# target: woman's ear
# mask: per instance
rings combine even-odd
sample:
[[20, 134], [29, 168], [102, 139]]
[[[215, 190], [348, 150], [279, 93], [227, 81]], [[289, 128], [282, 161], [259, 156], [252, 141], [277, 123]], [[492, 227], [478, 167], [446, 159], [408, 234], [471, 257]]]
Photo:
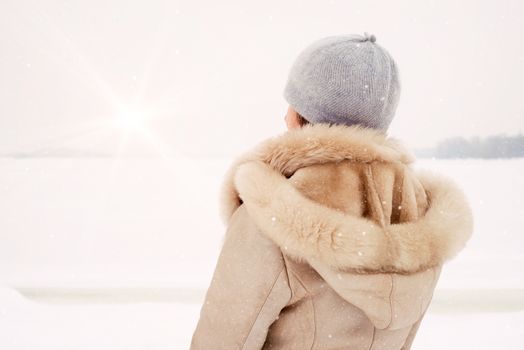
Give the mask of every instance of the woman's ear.
[[300, 128], [308, 122], [302, 117], [290, 106], [289, 105], [285, 119], [288, 130]]

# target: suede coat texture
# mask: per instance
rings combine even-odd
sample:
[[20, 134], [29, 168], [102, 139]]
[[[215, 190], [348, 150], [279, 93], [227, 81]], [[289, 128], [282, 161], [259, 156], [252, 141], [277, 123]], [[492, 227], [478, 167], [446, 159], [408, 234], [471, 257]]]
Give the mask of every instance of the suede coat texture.
[[473, 230], [472, 212], [461, 190], [451, 180], [435, 174], [414, 171], [410, 165], [414, 159], [399, 143], [379, 131], [354, 126], [310, 124], [264, 141], [251, 151], [236, 159], [225, 176], [221, 194], [221, 214], [227, 228], [224, 244], [193, 335], [191, 349], [364, 349], [409, 349], [430, 302], [444, 262], [457, 254], [465, 245]]

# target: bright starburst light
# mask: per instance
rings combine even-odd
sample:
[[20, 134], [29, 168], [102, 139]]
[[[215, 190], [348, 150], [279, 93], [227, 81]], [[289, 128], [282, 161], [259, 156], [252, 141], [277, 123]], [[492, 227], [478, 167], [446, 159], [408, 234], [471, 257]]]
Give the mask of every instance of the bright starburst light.
[[142, 133], [147, 131], [147, 123], [148, 115], [147, 111], [143, 110], [138, 107], [129, 105], [130, 106], [123, 106], [118, 109], [114, 123], [115, 127], [125, 132], [136, 133]]

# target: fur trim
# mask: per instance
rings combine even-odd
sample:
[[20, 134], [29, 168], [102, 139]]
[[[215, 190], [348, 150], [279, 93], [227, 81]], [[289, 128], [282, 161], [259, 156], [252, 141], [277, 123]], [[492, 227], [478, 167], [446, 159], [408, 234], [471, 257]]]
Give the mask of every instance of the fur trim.
[[369, 129], [337, 125], [313, 124], [267, 140], [255, 149], [235, 161], [226, 175], [221, 197], [222, 217], [226, 223], [239, 205], [243, 202], [256, 225], [289, 255], [300, 260], [320, 260], [335, 268], [361, 272], [384, 272], [411, 273], [441, 264], [458, 253], [462, 249], [472, 233], [473, 223], [471, 211], [461, 190], [449, 180], [429, 173], [419, 173], [418, 177], [427, 193], [430, 205], [424, 216], [413, 222], [382, 226], [369, 219], [350, 215], [310, 200], [286, 179], [300, 168], [315, 164], [340, 161], [348, 159], [361, 162], [375, 161], [409, 163], [414, 159], [396, 141], [386, 138], [385, 134]]
[[227, 172], [220, 194], [220, 214], [223, 221], [226, 225], [229, 219], [241, 202], [239, 194], [234, 185], [234, 178], [236, 170], [243, 163], [259, 160], [268, 164], [277, 171], [286, 176], [290, 176], [298, 169], [309, 165], [346, 160], [352, 160], [362, 162], [380, 161], [389, 162], [411, 163], [415, 158], [396, 140], [388, 137], [383, 132], [358, 126], [330, 125], [322, 124], [308, 124], [301, 128], [287, 131], [279, 136], [273, 137], [260, 144], [253, 150], [236, 159]]
[[463, 193], [451, 181], [429, 173], [418, 173], [419, 178], [426, 190], [431, 204], [425, 215], [415, 222], [396, 224], [383, 227], [369, 219], [349, 215], [322, 205], [307, 198], [282, 175], [272, 169], [265, 163], [259, 161], [244, 164], [238, 168], [235, 178], [235, 183], [251, 217], [266, 234], [289, 255], [302, 260], [318, 259], [335, 268], [362, 271], [409, 273], [423, 270], [440, 264], [454, 256], [462, 249], [472, 233], [472, 214]]

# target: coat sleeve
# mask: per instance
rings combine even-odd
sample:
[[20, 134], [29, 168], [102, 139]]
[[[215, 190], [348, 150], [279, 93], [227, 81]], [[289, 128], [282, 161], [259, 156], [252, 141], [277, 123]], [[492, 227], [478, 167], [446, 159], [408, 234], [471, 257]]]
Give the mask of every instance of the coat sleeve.
[[280, 250], [275, 244], [262, 234], [251, 220], [244, 206], [242, 204], [232, 216], [226, 233], [226, 237], [216, 266], [212, 280], [200, 312], [200, 318], [192, 338], [191, 350], [208, 349], [261, 349], [265, 342], [269, 326], [276, 320], [280, 312], [290, 300], [291, 296], [285, 263]]
[[412, 326], [405, 342], [401, 350], [410, 350], [423, 318], [424, 318], [426, 311], [425, 311], [421, 316], [417, 322]]

